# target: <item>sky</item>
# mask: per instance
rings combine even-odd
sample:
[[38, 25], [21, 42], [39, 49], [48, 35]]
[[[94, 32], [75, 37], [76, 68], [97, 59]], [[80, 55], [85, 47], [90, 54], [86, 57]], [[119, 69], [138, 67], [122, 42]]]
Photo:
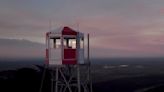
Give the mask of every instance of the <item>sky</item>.
[[[51, 29], [55, 29], [62, 26], [69, 26], [76, 30], [77, 29], [82, 32], [90, 34], [91, 44], [91, 56], [96, 58], [117, 57], [164, 57], [164, 0], [0, 0], [0, 37], [0, 41], [4, 41], [4, 39], [8, 39], [8, 44], [4, 44], [4, 42], [0, 42], [0, 49], [3, 49], [7, 54], [0, 53], [0, 57], [7, 57], [14, 56], [20, 50], [17, 46], [17, 40], [23, 43], [18, 45], [20, 47], [27, 51], [25, 55], [19, 55], [20, 57], [25, 56], [32, 56], [30, 50], [37, 48], [37, 45], [32, 48], [27, 47], [23, 41], [28, 42], [33, 46], [31, 43], [36, 44], [42, 44], [44, 48], [45, 38], [45, 33]], [[36, 52], [39, 57], [43, 56], [43, 52], [38, 50]], [[11, 44], [15, 45], [15, 47], [9, 44], [11, 40], [16, 42]], [[8, 48], [12, 48], [12, 55], [8, 49]]]

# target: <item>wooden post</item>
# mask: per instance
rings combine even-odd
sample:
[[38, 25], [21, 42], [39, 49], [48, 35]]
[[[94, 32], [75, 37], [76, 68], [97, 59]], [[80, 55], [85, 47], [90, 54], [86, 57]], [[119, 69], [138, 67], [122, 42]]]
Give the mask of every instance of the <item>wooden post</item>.
[[90, 66], [90, 54], [89, 56], [90, 52], [89, 44], [90, 46], [89, 41], [89, 33], [87, 36], [87, 43], [88, 41], [87, 46], [87, 59]]
[[80, 71], [80, 65], [78, 63], [77, 68], [77, 80], [78, 88], [78, 92], [81, 92], [81, 84]]
[[55, 88], [55, 92], [58, 92], [58, 79], [59, 73], [58, 75], [59, 71], [58, 69], [59, 67], [57, 65], [56, 70], [56, 77], [55, 82], [56, 80]]
[[87, 46], [88, 44], [87, 48], [88, 46], [87, 53], [88, 64], [89, 72], [89, 76], [90, 88], [90, 92], [92, 92], [92, 80], [91, 71], [91, 67], [90, 54], [90, 46], [89, 35], [89, 33], [87, 37], [88, 41], [86, 42], [88, 42]]

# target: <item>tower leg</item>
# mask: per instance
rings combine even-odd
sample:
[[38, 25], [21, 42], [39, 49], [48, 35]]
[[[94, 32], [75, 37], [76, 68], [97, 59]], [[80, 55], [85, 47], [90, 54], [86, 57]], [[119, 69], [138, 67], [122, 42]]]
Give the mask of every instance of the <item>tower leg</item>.
[[77, 80], [78, 88], [78, 92], [81, 92], [81, 88], [80, 77], [80, 68], [78, 64], [77, 67]]
[[92, 92], [92, 83], [91, 79], [90, 66], [88, 65], [83, 65], [85, 66], [79, 65], [75, 65], [71, 66], [66, 66], [62, 67], [58, 66], [53, 68], [53, 70], [51, 67], [51, 92]]
[[54, 74], [53, 73], [54, 71], [52, 69], [51, 74], [51, 92], [55, 91], [54, 90]]
[[56, 67], [56, 74], [54, 75], [56, 75], [55, 79], [56, 77], [55, 82], [56, 80], [55, 87], [55, 92], [58, 92], [58, 75], [59, 71], [58, 73], [58, 67]]
[[88, 91], [92, 92], [93, 91], [92, 88], [92, 80], [91, 71], [91, 67], [89, 63], [89, 75], [88, 73], [89, 77], [89, 84], [90, 90]]
[[43, 76], [42, 74], [41, 85], [39, 91], [40, 92], [42, 92], [43, 88], [44, 81], [46, 73], [47, 66], [45, 65], [44, 64]]

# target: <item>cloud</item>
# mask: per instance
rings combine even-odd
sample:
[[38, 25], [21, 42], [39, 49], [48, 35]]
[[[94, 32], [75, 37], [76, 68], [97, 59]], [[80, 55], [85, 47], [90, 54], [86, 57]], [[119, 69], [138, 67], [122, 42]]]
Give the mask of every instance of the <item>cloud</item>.
[[[79, 23], [79, 31], [86, 33], [90, 33], [91, 37], [91, 46], [93, 51], [97, 51], [101, 52], [97, 54], [93, 53], [93, 56], [104, 56], [108, 57], [113, 56], [160, 56], [164, 55], [163, 46], [164, 29], [163, 24], [164, 26], [163, 13], [163, 7], [164, 1], [162, 0], [128, 0], [91, 0], [85, 1], [70, 0], [66, 1], [60, 0], [54, 0], [56, 1], [48, 0], [44, 1], [44, 0], [35, 1], [31, 0], [23, 0], [9, 1], [1, 1], [0, 6], [0, 38], [24, 39], [36, 42], [44, 43], [45, 39], [45, 32], [49, 30], [49, 18], [53, 21], [54, 28], [58, 28], [56, 27], [66, 25], [72, 26], [74, 29], [78, 29], [76, 24]], [[6, 49], [6, 56], [11, 53], [7, 51], [13, 50], [13, 56], [15, 51], [16, 46], [7, 50], [7, 47], [3, 46], [1, 50]], [[28, 52], [30, 45], [25, 49], [23, 44], [21, 44], [22, 48], [23, 48], [24, 52]], [[37, 52], [42, 53], [38, 50]], [[26, 56], [25, 54], [21, 56]]]
[[125, 19], [119, 16], [100, 16], [95, 18], [95, 17], [84, 20], [83, 18], [81, 25], [81, 30], [85, 30], [84, 32], [88, 33], [87, 32], [91, 33], [91, 44], [93, 49], [93, 53], [100, 52], [98, 56], [97, 54], [96, 56], [105, 57], [115, 57], [124, 56], [129, 57], [127, 56], [134, 57], [154, 57], [163, 56], [164, 52], [163, 50], [164, 44], [163, 45], [164, 40], [163, 39], [164, 33], [163, 28], [164, 30], [163, 24], [164, 24], [160, 19], [156, 18], [149, 20], [138, 20], [138, 23], [130, 23], [125, 21], [128, 19]]

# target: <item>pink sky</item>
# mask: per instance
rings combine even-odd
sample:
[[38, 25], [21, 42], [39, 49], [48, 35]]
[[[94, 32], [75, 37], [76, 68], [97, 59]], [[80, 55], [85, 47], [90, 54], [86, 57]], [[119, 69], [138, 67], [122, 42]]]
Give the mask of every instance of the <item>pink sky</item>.
[[[70, 0], [66, 1], [62, 0], [54, 0], [56, 1], [48, 0], [44, 1], [44, 0], [37, 1], [29, 0], [18, 0], [14, 1], [2, 0], [0, 3], [0, 38], [21, 39], [25, 39], [34, 42], [44, 43], [45, 38], [45, 34], [43, 34], [49, 30], [49, 20], [53, 21], [52, 22], [52, 30], [61, 26], [70, 26], [77, 30], [77, 26], [79, 23], [79, 30], [85, 33], [90, 33], [91, 37], [91, 51], [93, 57], [163, 57], [164, 55], [164, 5], [164, 0], [90, 0], [86, 1], [80, 0]], [[18, 51], [15, 48], [14, 52]]]

